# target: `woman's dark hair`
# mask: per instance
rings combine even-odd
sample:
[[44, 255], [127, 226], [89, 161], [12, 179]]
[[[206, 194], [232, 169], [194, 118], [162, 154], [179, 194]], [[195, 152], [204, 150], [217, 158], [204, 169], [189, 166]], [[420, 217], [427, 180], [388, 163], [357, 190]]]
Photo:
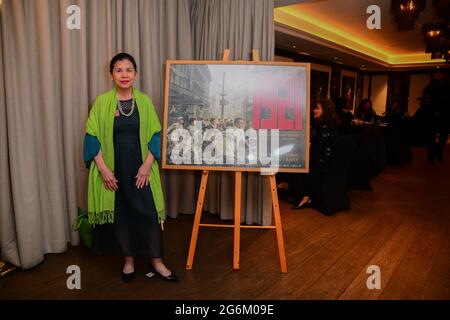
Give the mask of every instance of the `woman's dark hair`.
[[338, 127], [342, 124], [341, 123], [338, 116], [337, 116], [334, 104], [332, 100], [326, 99], [318, 99], [314, 106], [315, 109], [319, 103], [322, 107], [323, 113], [319, 120], [320, 123], [323, 123], [334, 127]]
[[115, 64], [119, 61], [128, 60], [132, 63], [135, 70], [137, 73], [137, 66], [134, 58], [130, 54], [122, 52], [116, 55], [111, 59], [110, 66], [110, 73], [112, 74], [114, 67]]
[[360, 107], [364, 107], [364, 106], [367, 102], [371, 105], [369, 106], [372, 107], [372, 101], [368, 98], [366, 98], [362, 100], [359, 106]]
[[343, 97], [337, 97], [334, 102], [336, 111], [344, 111], [342, 110], [346, 109], [346, 99]]
[[373, 109], [371, 99], [365, 98], [360, 103], [356, 111], [356, 118], [361, 119], [363, 119], [362, 118], [366, 111], [364, 106], [368, 101], [370, 104], [370, 108], [368, 111], [368, 112], [372, 112], [370, 109], [374, 110]]

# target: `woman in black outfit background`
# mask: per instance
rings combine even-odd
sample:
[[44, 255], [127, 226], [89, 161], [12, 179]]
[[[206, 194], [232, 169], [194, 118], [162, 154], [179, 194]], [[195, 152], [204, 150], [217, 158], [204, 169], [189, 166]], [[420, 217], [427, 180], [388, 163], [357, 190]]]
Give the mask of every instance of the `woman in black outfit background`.
[[294, 209], [302, 209], [310, 207], [314, 199], [312, 199], [312, 189], [316, 179], [327, 170], [327, 166], [331, 160], [333, 153], [334, 138], [338, 135], [340, 125], [340, 121], [336, 113], [335, 106], [331, 100], [322, 99], [312, 104], [314, 107], [312, 112], [313, 114], [311, 126], [310, 141], [310, 172], [307, 174], [293, 174], [289, 185], [291, 186], [295, 196], [295, 204]]

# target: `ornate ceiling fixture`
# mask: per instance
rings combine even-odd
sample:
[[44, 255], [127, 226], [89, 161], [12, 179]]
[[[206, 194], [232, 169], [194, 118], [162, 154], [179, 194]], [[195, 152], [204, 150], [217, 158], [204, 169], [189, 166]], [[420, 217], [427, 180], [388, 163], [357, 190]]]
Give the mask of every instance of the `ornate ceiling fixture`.
[[445, 59], [446, 63], [450, 63], [450, 0], [434, 0], [433, 4], [435, 11], [434, 18], [435, 16], [435, 21], [423, 24], [422, 27], [422, 32], [426, 46], [425, 53], [431, 53], [431, 59]]
[[447, 46], [449, 30], [447, 22], [431, 22], [422, 25], [422, 32], [426, 46], [425, 53], [431, 53], [431, 59], [441, 59], [446, 54], [448, 50]]
[[425, 9], [426, 0], [392, 0], [391, 7], [391, 12], [394, 16], [395, 20], [398, 24], [398, 31], [405, 31], [414, 30], [415, 22], [419, 17], [420, 12]]

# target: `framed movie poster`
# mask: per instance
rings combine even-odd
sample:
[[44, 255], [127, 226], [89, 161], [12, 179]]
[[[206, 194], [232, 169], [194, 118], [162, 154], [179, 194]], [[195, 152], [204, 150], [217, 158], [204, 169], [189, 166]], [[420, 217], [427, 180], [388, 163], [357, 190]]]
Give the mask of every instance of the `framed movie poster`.
[[345, 99], [346, 103], [346, 105], [345, 109], [350, 110], [354, 110], [355, 106], [355, 101], [356, 97], [355, 93], [356, 89], [356, 81], [357, 75], [355, 72], [345, 71], [347, 70], [342, 70], [341, 75], [341, 88], [340, 92], [341, 96]]
[[322, 99], [329, 99], [330, 95], [331, 70], [331, 67], [316, 64], [311, 64], [311, 99], [315, 100]]
[[180, 61], [168, 61], [166, 69], [165, 100], [162, 147], [162, 166], [166, 169], [257, 171], [309, 172], [309, 119], [310, 65], [305, 63], [275, 62], [262, 62]]

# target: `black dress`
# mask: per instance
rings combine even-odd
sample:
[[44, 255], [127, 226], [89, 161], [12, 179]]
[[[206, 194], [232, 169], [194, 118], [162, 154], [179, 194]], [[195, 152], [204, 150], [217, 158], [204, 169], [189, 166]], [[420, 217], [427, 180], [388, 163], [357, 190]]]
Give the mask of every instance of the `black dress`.
[[[117, 113], [114, 122], [114, 162], [115, 167], [114, 174], [118, 182], [118, 189], [115, 194], [115, 212], [114, 223], [99, 225], [93, 229], [93, 250], [100, 253], [124, 256], [132, 256], [148, 258], [159, 258], [163, 256], [163, 247], [162, 234], [152, 194], [149, 185], [140, 189], [136, 187], [136, 175], [142, 163], [141, 147], [139, 137], [139, 114], [136, 106], [133, 112], [129, 117]], [[126, 114], [130, 113], [132, 100], [120, 101]]]
[[313, 119], [310, 136], [311, 143], [310, 150], [310, 169], [308, 174], [291, 174], [290, 176], [289, 185], [295, 198], [294, 200], [297, 205], [304, 196], [312, 196], [314, 185], [314, 183], [318, 181], [322, 175], [329, 171], [329, 167], [334, 152], [333, 147], [335, 139], [339, 132], [338, 128], [334, 125], [326, 123], [320, 123], [314, 119]]

